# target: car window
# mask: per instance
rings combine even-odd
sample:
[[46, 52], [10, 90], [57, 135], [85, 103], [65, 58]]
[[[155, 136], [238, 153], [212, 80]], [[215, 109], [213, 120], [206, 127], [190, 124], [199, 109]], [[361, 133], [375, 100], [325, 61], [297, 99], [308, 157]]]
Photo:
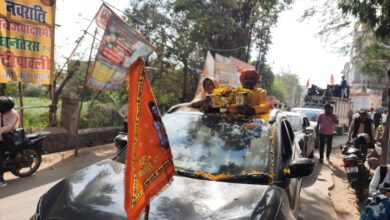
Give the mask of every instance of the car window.
[[293, 131], [297, 132], [302, 131], [302, 122], [300, 117], [295, 115], [287, 115], [287, 117], [289, 121], [291, 124]]
[[282, 150], [282, 157], [284, 162], [291, 158], [292, 152], [292, 142], [294, 139], [294, 134], [292, 131], [291, 125], [285, 120], [283, 120], [281, 124], [281, 128]]
[[215, 174], [227, 173], [233, 175], [238, 175], [247, 172], [257, 171], [265, 173], [269, 173], [270, 155], [270, 150], [272, 146], [270, 142], [270, 136], [271, 130], [269, 124], [263, 121], [259, 127], [252, 128], [248, 128], [248, 123], [238, 121], [222, 119], [214, 116], [199, 114], [173, 113], [175, 114], [166, 114], [163, 118], [164, 124], [166, 128], [174, 159], [175, 167], [179, 169], [188, 170], [196, 172], [205, 172]]
[[302, 110], [298, 110], [295, 112], [299, 112], [305, 115], [309, 120], [309, 121], [313, 121], [317, 122], [318, 121], [318, 117], [320, 113], [321, 112], [316, 111]]

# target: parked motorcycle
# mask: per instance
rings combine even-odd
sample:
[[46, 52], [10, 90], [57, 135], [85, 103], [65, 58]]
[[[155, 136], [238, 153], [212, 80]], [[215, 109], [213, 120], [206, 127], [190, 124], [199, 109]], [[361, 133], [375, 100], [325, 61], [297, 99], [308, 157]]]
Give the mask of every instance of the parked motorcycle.
[[123, 132], [119, 132], [117, 136], [114, 139], [115, 146], [117, 149], [117, 153], [119, 153], [127, 144], [127, 134]]
[[26, 177], [31, 175], [39, 169], [42, 159], [41, 155], [42, 153], [42, 143], [44, 139], [48, 136], [49, 132], [39, 132], [41, 133], [27, 134], [24, 140], [19, 144], [15, 146], [9, 147], [6, 150], [4, 154], [4, 166], [5, 172], [10, 172], [16, 176], [21, 177]]
[[366, 150], [370, 141], [370, 136], [364, 133], [359, 135], [351, 141], [347, 141], [344, 145], [341, 146], [341, 151], [344, 156], [343, 163], [347, 177], [348, 181], [353, 189], [355, 190], [357, 196], [360, 201], [364, 201], [366, 196], [365, 189], [367, 189], [370, 181], [370, 174], [369, 170], [365, 167], [364, 163], [365, 159], [365, 155], [362, 151], [365, 146]]

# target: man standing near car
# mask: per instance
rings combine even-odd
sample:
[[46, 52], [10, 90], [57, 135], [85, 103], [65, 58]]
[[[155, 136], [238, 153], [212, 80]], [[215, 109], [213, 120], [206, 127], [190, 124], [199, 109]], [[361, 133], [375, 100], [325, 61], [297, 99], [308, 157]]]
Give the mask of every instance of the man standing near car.
[[335, 127], [339, 122], [338, 118], [337, 117], [333, 112], [333, 108], [330, 104], [326, 104], [324, 107], [325, 112], [319, 115], [317, 124], [316, 128], [316, 132], [319, 136], [320, 144], [320, 157], [319, 162], [323, 164], [323, 158], [325, 143], [327, 144], [327, 148], [326, 155], [328, 163], [330, 160], [330, 152], [331, 154], [333, 135]]

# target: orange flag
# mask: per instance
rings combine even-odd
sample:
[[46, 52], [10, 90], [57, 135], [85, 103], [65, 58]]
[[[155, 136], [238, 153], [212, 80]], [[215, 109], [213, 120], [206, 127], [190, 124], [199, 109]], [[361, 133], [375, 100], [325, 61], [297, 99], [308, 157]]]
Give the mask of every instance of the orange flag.
[[330, 81], [332, 86], [334, 86], [334, 77], [332, 73]]
[[153, 95], [151, 87], [145, 72], [143, 59], [139, 58], [131, 65], [129, 75], [130, 75], [129, 88], [128, 135], [128, 143], [125, 174], [125, 202], [124, 206], [127, 213], [128, 219], [138, 219], [143, 209], [149, 204], [151, 197], [158, 193], [170, 180], [175, 173], [171, 150], [163, 123]]
[[310, 85], [310, 84], [309, 80], [311, 79], [308, 79], [306, 85], [307, 90], [308, 89]]

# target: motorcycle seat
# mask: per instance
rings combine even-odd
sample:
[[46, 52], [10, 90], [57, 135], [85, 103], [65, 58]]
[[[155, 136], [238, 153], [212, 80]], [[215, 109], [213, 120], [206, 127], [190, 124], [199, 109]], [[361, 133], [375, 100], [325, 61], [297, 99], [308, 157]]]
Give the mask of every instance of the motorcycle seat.
[[343, 158], [346, 160], [357, 160], [358, 158], [359, 157], [355, 154], [350, 154], [346, 156]]
[[27, 134], [26, 137], [29, 141], [30, 140], [38, 138], [40, 135], [39, 133], [35, 133], [31, 134]]
[[120, 149], [127, 145], [127, 134], [120, 134], [118, 135], [114, 138], [115, 146]]
[[360, 149], [354, 148], [350, 148], [347, 150], [347, 154], [358, 154], [362, 151]]

